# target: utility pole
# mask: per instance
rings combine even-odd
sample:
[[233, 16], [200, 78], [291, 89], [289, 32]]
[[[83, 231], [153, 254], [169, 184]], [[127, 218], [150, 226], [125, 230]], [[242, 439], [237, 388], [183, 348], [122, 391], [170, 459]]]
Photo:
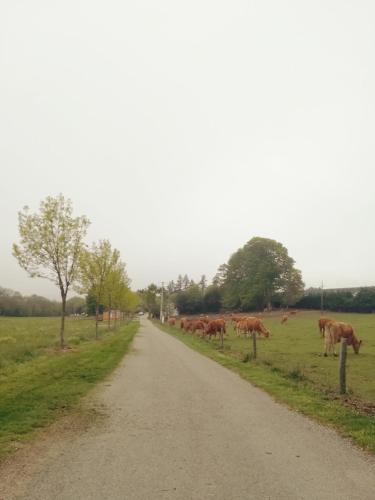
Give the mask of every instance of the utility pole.
[[162, 282], [161, 293], [160, 311], [160, 320], [163, 324], [164, 322], [163, 305], [163, 294], [164, 282]]
[[321, 289], [321, 315], [325, 314], [324, 313], [324, 297], [323, 286], [323, 282], [322, 280]]

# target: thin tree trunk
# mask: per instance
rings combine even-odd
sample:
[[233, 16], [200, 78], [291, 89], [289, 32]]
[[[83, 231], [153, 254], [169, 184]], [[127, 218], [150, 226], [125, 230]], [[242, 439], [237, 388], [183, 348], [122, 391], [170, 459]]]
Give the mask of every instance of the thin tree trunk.
[[96, 311], [95, 312], [96, 316], [95, 333], [95, 338], [97, 341], [98, 337], [98, 330], [99, 314], [99, 307], [97, 303], [96, 307]]
[[62, 303], [61, 318], [60, 337], [60, 347], [63, 348], [64, 346], [64, 337], [65, 323], [66, 303], [66, 295], [62, 294]]

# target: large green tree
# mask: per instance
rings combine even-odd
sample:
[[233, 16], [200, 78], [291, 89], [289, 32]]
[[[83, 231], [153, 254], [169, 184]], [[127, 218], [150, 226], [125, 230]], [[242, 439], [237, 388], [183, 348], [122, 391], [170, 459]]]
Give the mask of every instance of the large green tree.
[[30, 213], [28, 207], [19, 212], [19, 222], [20, 244], [13, 244], [13, 254], [17, 259], [21, 267], [25, 269], [31, 277], [39, 277], [48, 279], [59, 287], [61, 298], [61, 312], [60, 345], [64, 347], [64, 337], [66, 306], [68, 291], [76, 282], [79, 274], [79, 261], [83, 246], [83, 241], [90, 223], [86, 216], [73, 217], [73, 209], [71, 201], [61, 194], [56, 197], [48, 197], [40, 203], [39, 212]]
[[243, 310], [260, 309], [268, 307], [276, 296], [281, 297], [282, 301], [287, 305], [295, 302], [303, 291], [303, 283], [300, 271], [294, 268], [294, 260], [289, 256], [286, 248], [280, 243], [274, 240], [260, 237], [254, 237], [241, 248], [231, 256], [225, 270], [225, 278], [223, 282], [224, 296], [224, 306], [231, 309], [239, 308]]

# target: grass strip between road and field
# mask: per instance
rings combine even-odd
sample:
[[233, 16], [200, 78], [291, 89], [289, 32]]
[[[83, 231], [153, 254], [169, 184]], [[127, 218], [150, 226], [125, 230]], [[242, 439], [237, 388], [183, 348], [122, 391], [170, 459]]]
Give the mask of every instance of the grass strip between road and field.
[[75, 407], [82, 396], [86, 395], [91, 388], [111, 372], [119, 363], [128, 349], [139, 327], [139, 323], [135, 321], [108, 333], [104, 334], [100, 340], [81, 343], [78, 348], [70, 351], [52, 351], [40, 356], [29, 362], [20, 364], [9, 374], [5, 376], [0, 376], [0, 459], [15, 449], [15, 443], [29, 439], [36, 430], [49, 424], [60, 415]]
[[[223, 366], [235, 372], [245, 379], [273, 396], [276, 401], [286, 404], [291, 408], [324, 424], [334, 427], [342, 436], [350, 438], [361, 447], [375, 454], [375, 416], [364, 414], [344, 405], [342, 399], [325, 393], [308, 381], [299, 381], [288, 377], [273, 367], [268, 367], [259, 361], [244, 362], [230, 354], [231, 351], [221, 350], [214, 346], [210, 342], [196, 336], [185, 333], [177, 327], [173, 327], [161, 324], [158, 320], [153, 323], [160, 329], [172, 335], [191, 348], [219, 363]], [[249, 353], [251, 347], [249, 342]]]

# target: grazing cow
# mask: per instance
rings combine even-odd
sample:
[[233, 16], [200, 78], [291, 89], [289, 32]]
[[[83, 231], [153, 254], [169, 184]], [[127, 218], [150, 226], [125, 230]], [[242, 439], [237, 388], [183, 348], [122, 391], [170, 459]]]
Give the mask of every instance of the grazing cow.
[[246, 335], [250, 335], [254, 332], [258, 332], [258, 334], [267, 337], [269, 337], [270, 332], [266, 329], [264, 325], [260, 319], [256, 317], [247, 317], [237, 323], [236, 330], [237, 336], [240, 336], [241, 333], [244, 333]]
[[227, 332], [226, 331], [226, 327], [225, 320], [223, 319], [214, 319], [216, 320], [211, 320], [206, 326], [205, 331], [205, 335], [209, 335], [208, 336], [211, 341], [211, 336], [215, 336], [216, 339], [216, 334], [218, 333], [222, 335]]
[[261, 320], [258, 318], [248, 318], [247, 322], [248, 324], [248, 331], [251, 333], [256, 332], [260, 335], [262, 335], [267, 338], [269, 337], [270, 333], [265, 327]]
[[189, 320], [185, 317], [182, 317], [180, 321], [180, 329], [185, 329], [185, 323], [189, 322], [187, 321]]
[[320, 317], [318, 323], [319, 327], [319, 331], [320, 331], [322, 337], [324, 337], [325, 327], [327, 323], [335, 321], [327, 317]]
[[241, 336], [242, 333], [246, 335], [249, 333], [248, 330], [248, 320], [255, 320], [258, 318], [252, 317], [242, 317], [236, 322], [236, 326], [235, 328], [236, 334], [238, 337]]
[[168, 325], [173, 326], [175, 326], [176, 322], [176, 319], [171, 317], [171, 318], [168, 319]]
[[185, 332], [192, 331], [193, 331], [194, 322], [188, 319], [187, 319], [184, 324], [184, 328]]
[[352, 346], [355, 354], [358, 354], [362, 341], [358, 339], [354, 332], [353, 327], [349, 324], [341, 322], [330, 321], [326, 323], [324, 333], [324, 348], [325, 346], [324, 356], [327, 356], [329, 352], [333, 352], [334, 357], [336, 354], [335, 349], [335, 345], [341, 341], [341, 338], [345, 338], [348, 345]]
[[289, 315], [285, 314], [282, 316], [281, 323], [281, 324], [285, 324], [288, 320], [288, 316]]
[[245, 327], [245, 323], [248, 318], [249, 317], [243, 316], [232, 316], [231, 319], [234, 324], [235, 322], [235, 326], [234, 328], [237, 336], [241, 336], [239, 335], [244, 331]]
[[201, 319], [194, 321], [192, 324], [192, 330], [195, 334], [196, 331], [200, 331], [202, 336], [204, 334], [206, 326], [202, 319], [201, 321]]

